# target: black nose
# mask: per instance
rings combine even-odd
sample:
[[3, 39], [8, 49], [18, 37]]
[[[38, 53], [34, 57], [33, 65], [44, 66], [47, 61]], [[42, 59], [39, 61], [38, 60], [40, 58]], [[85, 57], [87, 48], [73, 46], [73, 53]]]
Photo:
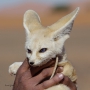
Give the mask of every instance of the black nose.
[[35, 62], [30, 62], [30, 65], [33, 65], [34, 63]]

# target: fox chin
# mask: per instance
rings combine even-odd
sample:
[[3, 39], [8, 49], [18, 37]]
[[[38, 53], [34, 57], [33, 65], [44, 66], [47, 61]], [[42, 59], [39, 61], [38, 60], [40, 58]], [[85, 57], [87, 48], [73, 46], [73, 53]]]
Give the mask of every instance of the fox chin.
[[[71, 64], [67, 59], [67, 56], [65, 52], [64, 44], [66, 40], [70, 37], [70, 33], [72, 29], [75, 17], [77, 16], [79, 9], [79, 7], [77, 8], [72, 12], [59, 20], [55, 23], [50, 26], [48, 26], [46, 27], [41, 24], [41, 22], [40, 18], [36, 12], [32, 10], [27, 10], [24, 15], [23, 24], [25, 29], [26, 37], [26, 41], [25, 45], [26, 55], [31, 66], [40, 66], [45, 64], [54, 58], [58, 57], [62, 57], [63, 58], [58, 61], [58, 66], [62, 66], [63, 67], [63, 71], [62, 73], [70, 78], [73, 82], [77, 80], [77, 76], [75, 70]], [[13, 63], [15, 64], [10, 65], [9, 69], [9, 73], [11, 73], [16, 74], [16, 73], [18, 69], [22, 63], [23, 62], [19, 62], [17, 63]], [[59, 85], [56, 85], [47, 89], [48, 90], [69, 90], [71, 89], [66, 86], [62, 84], [57, 84]]]

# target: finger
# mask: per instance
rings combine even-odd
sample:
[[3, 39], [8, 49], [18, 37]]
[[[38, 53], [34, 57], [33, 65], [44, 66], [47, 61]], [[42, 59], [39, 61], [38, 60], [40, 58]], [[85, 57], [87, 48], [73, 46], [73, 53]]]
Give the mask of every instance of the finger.
[[63, 74], [61, 74], [57, 73], [53, 78], [44, 82], [37, 86], [37, 88], [47, 89], [48, 88], [57, 84], [64, 78]]
[[71, 90], [78, 90], [75, 88], [77, 88], [75, 83], [72, 82], [69, 77], [65, 76], [62, 82], [64, 84], [68, 86], [68, 88], [69, 86]]
[[53, 67], [45, 69], [44, 69], [41, 73], [36, 76], [32, 78], [32, 82], [36, 85], [46, 78], [51, 76], [51, 75], [53, 71]]
[[61, 73], [63, 71], [63, 67], [58, 67], [56, 71], [56, 73]]
[[32, 78], [32, 73], [31, 75], [30, 70], [29, 68], [26, 72], [25, 71], [21, 77], [22, 80], [20, 81], [28, 80]]
[[64, 76], [64, 78], [62, 82], [60, 82], [68, 86], [70, 82], [70, 79], [66, 76]]
[[28, 60], [26, 58], [23, 63], [18, 70], [16, 74], [15, 81], [14, 82], [14, 86], [17, 86], [22, 75], [22, 74], [26, 72], [29, 68]]
[[46, 68], [47, 68], [51, 67], [55, 65], [55, 60], [51, 60], [53, 61], [50, 61], [47, 63], [39, 67], [31, 67], [31, 71], [33, 76], [40, 71]]
[[25, 59], [23, 63], [20, 67], [17, 73], [20, 75], [21, 74], [22, 74], [27, 71], [30, 67], [28, 61], [28, 59]]

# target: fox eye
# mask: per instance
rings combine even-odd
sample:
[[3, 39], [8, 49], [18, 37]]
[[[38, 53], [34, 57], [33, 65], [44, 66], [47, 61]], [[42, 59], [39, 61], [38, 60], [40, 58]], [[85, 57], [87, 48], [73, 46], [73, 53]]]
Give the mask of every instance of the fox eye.
[[47, 48], [43, 48], [38, 52], [43, 53], [48, 50], [47, 49]]
[[29, 49], [27, 49], [28, 53], [32, 53], [33, 52]]

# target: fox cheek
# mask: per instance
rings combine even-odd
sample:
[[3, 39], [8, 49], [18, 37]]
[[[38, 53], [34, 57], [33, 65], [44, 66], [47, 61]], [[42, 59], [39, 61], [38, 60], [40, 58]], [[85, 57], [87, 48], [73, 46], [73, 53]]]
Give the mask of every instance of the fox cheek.
[[26, 57], [27, 55], [28, 60], [30, 60], [31, 55], [26, 52]]

